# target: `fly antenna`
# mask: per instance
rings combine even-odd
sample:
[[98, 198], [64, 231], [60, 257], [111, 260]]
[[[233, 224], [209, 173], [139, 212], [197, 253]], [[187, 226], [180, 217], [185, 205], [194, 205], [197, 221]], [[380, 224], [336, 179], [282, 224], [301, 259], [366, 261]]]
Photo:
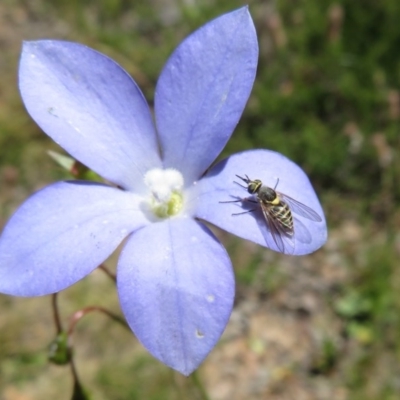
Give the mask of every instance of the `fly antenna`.
[[[236, 175], [236, 176], [247, 184], [248, 184], [248, 180], [247, 182], [246, 179], [238, 175]], [[241, 183], [235, 181], [233, 182], [246, 189], [247, 189], [247, 187], [242, 185]], [[247, 175], [246, 176], [247, 178]]]

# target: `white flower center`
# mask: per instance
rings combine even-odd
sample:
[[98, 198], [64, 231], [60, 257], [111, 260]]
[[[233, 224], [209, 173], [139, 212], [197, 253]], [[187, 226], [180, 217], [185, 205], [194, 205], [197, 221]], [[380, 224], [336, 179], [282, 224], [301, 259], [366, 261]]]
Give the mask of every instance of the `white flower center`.
[[183, 197], [182, 193], [184, 182], [182, 174], [178, 171], [171, 168], [163, 170], [164, 169], [155, 168], [147, 172], [144, 177], [144, 181], [151, 193], [149, 204], [152, 211], [158, 218], [167, 218], [175, 215], [179, 213], [183, 206]]

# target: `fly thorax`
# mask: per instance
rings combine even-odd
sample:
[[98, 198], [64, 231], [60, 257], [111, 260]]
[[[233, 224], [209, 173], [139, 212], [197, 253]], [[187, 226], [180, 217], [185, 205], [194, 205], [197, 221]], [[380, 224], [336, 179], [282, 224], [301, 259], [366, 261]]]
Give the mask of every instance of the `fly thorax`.
[[144, 182], [149, 189], [149, 193], [148, 204], [153, 214], [160, 218], [168, 218], [178, 214], [183, 209], [183, 192], [184, 180], [182, 174], [177, 170], [170, 168], [162, 170], [164, 169], [155, 168], [147, 172], [144, 177]]
[[259, 190], [258, 192], [258, 196], [261, 200], [269, 203], [275, 205], [279, 205], [280, 201], [280, 200], [276, 193], [273, 189], [266, 186], [262, 186]]

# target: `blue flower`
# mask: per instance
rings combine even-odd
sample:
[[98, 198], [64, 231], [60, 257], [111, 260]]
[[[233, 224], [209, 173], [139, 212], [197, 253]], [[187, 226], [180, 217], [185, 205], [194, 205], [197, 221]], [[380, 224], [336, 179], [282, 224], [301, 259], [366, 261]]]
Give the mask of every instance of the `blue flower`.
[[[26, 109], [40, 127], [72, 156], [102, 176], [109, 184], [80, 181], [66, 181], [53, 184], [34, 194], [15, 213], [6, 226], [0, 240], [0, 292], [20, 296], [37, 296], [58, 292], [77, 282], [96, 268], [126, 239], [117, 267], [117, 286], [122, 309], [131, 328], [143, 345], [160, 361], [186, 375], [195, 370], [220, 338], [231, 313], [234, 297], [234, 278], [231, 263], [226, 251], [202, 220], [265, 246], [265, 235], [253, 213], [231, 216], [245, 208], [243, 203], [219, 203], [246, 195], [245, 189], [233, 183], [236, 174], [245, 174], [273, 187], [279, 177], [279, 190], [306, 204], [323, 217], [321, 206], [307, 178], [300, 168], [284, 157], [272, 151], [256, 150], [236, 154], [205, 172], [223, 149], [238, 122], [250, 94], [256, 72], [258, 53], [256, 34], [248, 9], [244, 7], [208, 23], [183, 41], [169, 59], [158, 80], [155, 96], [155, 128], [150, 110], [141, 91], [127, 73], [111, 59], [80, 44], [50, 40], [24, 43], [19, 72], [19, 86]], [[308, 240], [295, 240], [294, 254], [306, 254], [319, 248], [326, 241], [326, 225], [303, 219], [303, 225], [309, 234]]]

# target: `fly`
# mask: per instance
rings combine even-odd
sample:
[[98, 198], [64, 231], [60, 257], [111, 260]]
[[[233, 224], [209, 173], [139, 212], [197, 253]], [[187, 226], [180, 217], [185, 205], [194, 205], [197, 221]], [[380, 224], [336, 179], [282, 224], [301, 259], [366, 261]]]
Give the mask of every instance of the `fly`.
[[[322, 222], [321, 217], [313, 210], [309, 207], [285, 194], [279, 192], [275, 190], [279, 182], [279, 178], [274, 188], [263, 185], [262, 181], [258, 179], [252, 180], [246, 175], [243, 177], [235, 175], [247, 185], [247, 187], [237, 183], [248, 191], [248, 193], [256, 197], [256, 201], [248, 198], [230, 201], [223, 201], [223, 203], [246, 201], [257, 203], [260, 205], [265, 221], [273, 239], [279, 251], [283, 253], [291, 254], [294, 249], [294, 236], [295, 232], [293, 212], [303, 217], [316, 222]], [[239, 213], [231, 214], [236, 215], [257, 211], [256, 208]]]

